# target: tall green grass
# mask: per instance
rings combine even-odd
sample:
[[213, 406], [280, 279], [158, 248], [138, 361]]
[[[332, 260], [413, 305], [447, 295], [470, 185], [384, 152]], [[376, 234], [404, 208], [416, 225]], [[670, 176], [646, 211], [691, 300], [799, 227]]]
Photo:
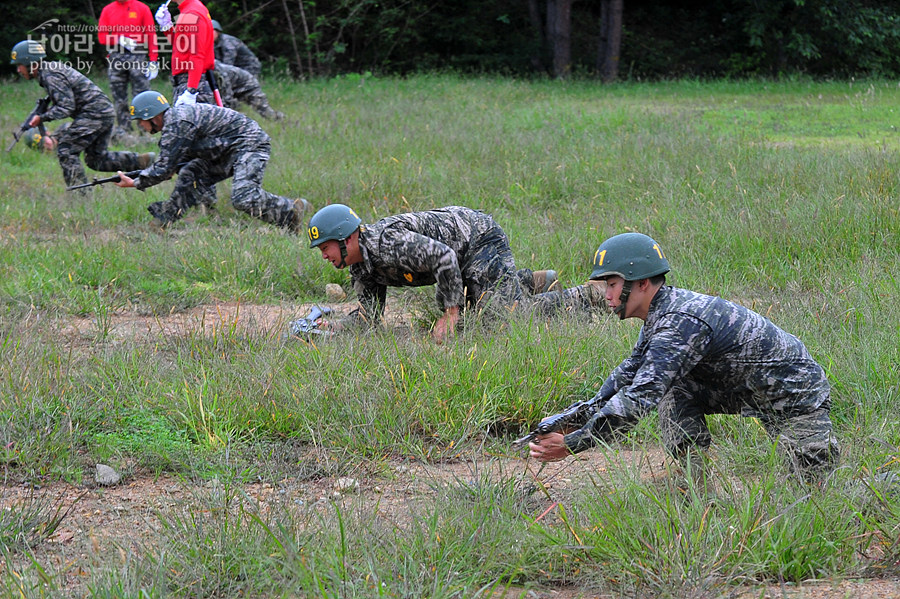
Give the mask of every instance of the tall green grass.
[[[460, 204], [487, 210], [505, 227], [520, 267], [555, 268], [566, 286], [585, 280], [595, 247], [608, 235], [634, 229], [656, 237], [672, 262], [671, 283], [741, 301], [802, 339], [827, 370], [833, 389], [833, 415], [843, 450], [843, 465], [822, 490], [782, 483], [787, 470], [758, 424], [729, 417], [713, 418], [715, 491], [647, 480], [626, 459], [579, 490], [528, 494], [517, 474], [488, 475], [488, 468], [410, 501], [407, 518], [376, 516], [354, 499], [308, 507], [286, 502], [259, 506], [240, 494], [243, 480], [328, 477], [400, 458], [433, 461], [506, 457], [508, 441], [545, 415], [591, 394], [637, 339], [639, 323], [570, 316], [546, 320], [523, 313], [499, 322], [468, 321], [456, 340], [439, 347], [427, 340], [427, 327], [435, 312], [430, 290], [390, 296], [415, 316], [410, 326], [304, 344], [268, 332], [227, 327], [121, 339], [111, 331], [112, 314], [161, 316], [211, 302], [286, 304], [324, 300], [324, 283], [348, 281], [302, 242], [230, 209], [226, 184], [213, 214], [191, 214], [163, 235], [150, 231], [145, 206], [168, 195], [171, 182], [142, 193], [105, 186], [86, 199], [67, 196], [55, 159], [18, 147], [0, 161], [0, 465], [9, 481], [84, 480], [96, 461], [225, 482], [222, 492], [157, 515], [161, 534], [126, 552], [124, 562], [90, 578], [93, 597], [235, 596], [487, 596], [499, 590], [567, 584], [602, 593], [663, 597], [727, 595], [730, 584], [858, 576], [890, 568], [897, 554], [898, 499], [870, 482], [872, 474], [896, 468], [900, 434], [894, 409], [900, 397], [900, 320], [897, 316], [900, 217], [896, 195], [899, 160], [894, 112], [900, 91], [890, 82], [672, 82], [653, 85], [537, 82], [442, 75], [406, 79], [346, 78], [306, 83], [266, 80], [271, 103], [289, 115], [285, 123], [262, 123], [274, 140], [264, 185], [274, 193], [352, 205], [367, 221], [401, 211]], [[0, 579], [15, 595], [34, 596], [63, 586], [50, 565], [17, 554]], [[11, 131], [40, 92], [32, 82], [6, 83], [0, 127]], [[653, 417], [628, 438], [623, 456], [659, 446]], [[94, 328], [90, 337], [61, 334], [71, 316], [89, 316]], [[304, 460], [310, 452], [324, 452], [326, 460]]]

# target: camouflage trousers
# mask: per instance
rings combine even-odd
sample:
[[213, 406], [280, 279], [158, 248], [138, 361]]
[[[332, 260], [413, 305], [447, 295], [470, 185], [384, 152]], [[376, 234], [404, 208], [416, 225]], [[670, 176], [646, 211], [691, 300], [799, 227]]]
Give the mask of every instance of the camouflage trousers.
[[546, 316], [557, 315], [563, 313], [586, 313], [595, 309], [606, 309], [607, 306], [603, 287], [590, 283], [585, 284], [557, 291], [546, 292], [532, 296], [529, 303], [531, 307]]
[[293, 207], [295, 201], [266, 191], [262, 188], [262, 180], [269, 157], [269, 145], [267, 143], [253, 150], [240, 153], [231, 165], [223, 165], [200, 159], [195, 159], [187, 163], [180, 171], [173, 191], [168, 201], [151, 204], [147, 210], [165, 225], [181, 218], [188, 209], [201, 203], [209, 205], [215, 201], [214, 185], [232, 176], [231, 202], [234, 208], [270, 224], [290, 229], [294, 218]]
[[232, 101], [236, 106], [240, 102], [245, 102], [263, 117], [269, 119], [280, 119], [284, 117], [283, 114], [275, 110], [270, 106], [266, 95], [259, 86], [245, 90], [237, 87], [233, 91]]
[[[212, 90], [209, 85], [205, 74], [201, 77], [198, 89], [198, 95], [196, 99], [197, 102], [215, 105], [216, 103]], [[174, 105], [178, 97], [187, 89], [188, 73], [180, 73], [172, 76], [173, 96], [171, 99], [171, 104]]]
[[[108, 74], [117, 123], [120, 128], [128, 132], [132, 128], [130, 112], [131, 99], [138, 94], [150, 89], [150, 83], [143, 71], [147, 64], [145, 55], [127, 53], [123, 52], [113, 52], [108, 55]], [[129, 95], [128, 88], [131, 84], [131, 94]]]
[[661, 433], [666, 448], [676, 459], [685, 456], [691, 448], [707, 449], [712, 439], [706, 421], [706, 414], [734, 414], [751, 415], [758, 418], [771, 438], [777, 441], [780, 449], [790, 458], [792, 468], [795, 472], [814, 477], [831, 471], [839, 461], [840, 450], [829, 415], [831, 400], [814, 394], [807, 397], [805, 402], [795, 402], [789, 410], [755, 408], [751, 410], [739, 395], [726, 395], [688, 377], [683, 377], [674, 384], [670, 390], [659, 402], [658, 409]]
[[516, 268], [506, 232], [496, 225], [470, 243], [469, 250], [459, 264], [465, 290], [467, 306], [473, 306], [482, 309], [489, 307], [511, 306], [523, 298], [522, 279], [528, 276], [524, 271], [521, 276]]
[[56, 133], [58, 141], [57, 155], [67, 187], [88, 181], [79, 156], [84, 151], [86, 165], [94, 170], [104, 172], [131, 171], [140, 169], [138, 154], [134, 152], [107, 151], [113, 125], [113, 116], [111, 113], [101, 117], [76, 117], [67, 127], [59, 129]]

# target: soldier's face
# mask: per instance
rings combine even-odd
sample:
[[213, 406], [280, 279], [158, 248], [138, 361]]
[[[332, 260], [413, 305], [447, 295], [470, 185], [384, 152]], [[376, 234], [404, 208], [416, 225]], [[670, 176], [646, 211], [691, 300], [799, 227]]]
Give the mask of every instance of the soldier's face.
[[20, 64], [16, 66], [18, 74], [27, 80], [28, 80], [33, 78], [33, 74], [31, 70], [27, 65]]
[[162, 130], [161, 124], [162, 120], [161, 115], [158, 115], [151, 120], [139, 119], [138, 124], [145, 132], [153, 134], [157, 133]]
[[328, 240], [318, 246], [321, 252], [323, 259], [330, 261], [334, 267], [340, 269], [344, 267], [345, 265], [341, 256], [339, 241], [333, 240]]
[[622, 277], [613, 275], [605, 279], [606, 283], [606, 299], [608, 306], [612, 309], [616, 308], [621, 304], [620, 299], [624, 283], [624, 279]]

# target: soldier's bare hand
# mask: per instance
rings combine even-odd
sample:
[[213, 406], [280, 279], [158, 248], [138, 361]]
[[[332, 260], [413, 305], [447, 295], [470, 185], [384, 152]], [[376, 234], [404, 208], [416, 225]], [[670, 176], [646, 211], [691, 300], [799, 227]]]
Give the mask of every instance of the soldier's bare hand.
[[41, 115], [34, 115], [29, 122], [29, 126], [32, 127], [36, 127], [41, 124], [42, 120]]
[[529, 444], [530, 456], [535, 459], [542, 462], [550, 462], [562, 460], [572, 454], [565, 444], [565, 438], [563, 434], [554, 432], [543, 435], [539, 435], [537, 439]]
[[134, 180], [126, 175], [122, 171], [118, 171], [117, 174], [121, 180], [115, 184], [119, 187], [127, 188], [134, 187]]
[[432, 335], [433, 339], [438, 343], [442, 343], [449, 335], [454, 335], [459, 318], [459, 308], [455, 306], [445, 310], [443, 316], [435, 323]]

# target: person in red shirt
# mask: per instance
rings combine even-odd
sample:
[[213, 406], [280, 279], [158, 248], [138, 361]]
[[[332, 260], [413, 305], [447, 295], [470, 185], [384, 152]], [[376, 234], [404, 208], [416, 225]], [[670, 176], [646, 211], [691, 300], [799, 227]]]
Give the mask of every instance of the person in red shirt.
[[[108, 50], [107, 60], [109, 81], [116, 114], [117, 126], [113, 133], [113, 137], [121, 136], [131, 130], [132, 126], [129, 113], [130, 97], [149, 89], [151, 80], [158, 75], [158, 51], [154, 19], [149, 7], [138, 0], [115, 0], [104, 7], [99, 18], [98, 39]], [[129, 83], [131, 84], [131, 96], [128, 92]]]
[[215, 67], [213, 30], [210, 13], [204, 4], [199, 0], [181, 0], [178, 4], [179, 14], [177, 21], [173, 22], [167, 2], [158, 8], [155, 15], [156, 21], [171, 43], [172, 47], [172, 58], [171, 69], [176, 106], [183, 104], [194, 104], [198, 101], [215, 104], [215, 99], [204, 74]]

